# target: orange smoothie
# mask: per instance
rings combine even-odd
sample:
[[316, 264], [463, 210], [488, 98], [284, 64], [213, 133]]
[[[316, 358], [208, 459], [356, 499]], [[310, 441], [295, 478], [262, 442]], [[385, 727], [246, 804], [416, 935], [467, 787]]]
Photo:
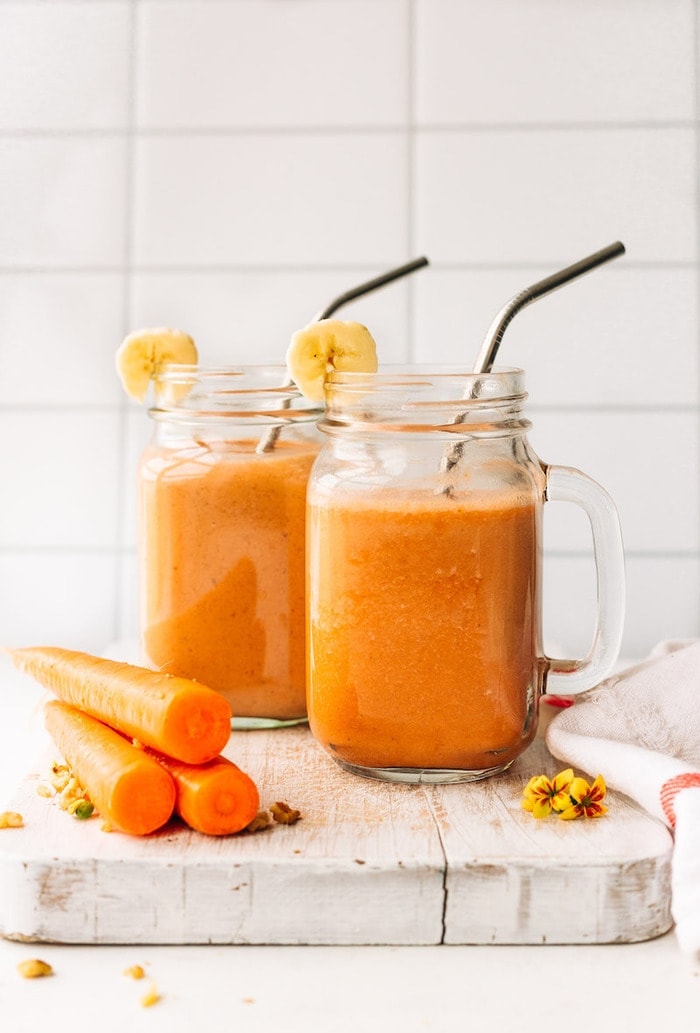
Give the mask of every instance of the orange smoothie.
[[182, 441], [177, 447], [149, 446], [144, 453], [141, 468], [141, 531], [142, 643], [146, 661], [156, 668], [196, 679], [227, 696], [235, 716], [291, 718], [305, 715], [304, 584], [305, 494], [308, 476], [319, 447], [311, 441], [278, 441], [272, 452], [255, 454], [256, 441]]
[[520, 753], [535, 734], [539, 611], [538, 582], [540, 505], [523, 492], [470, 494], [454, 498], [432, 492], [383, 488], [358, 495], [336, 489], [330, 497], [317, 483], [310, 494], [309, 525], [308, 705], [310, 726], [316, 738], [342, 763], [367, 768], [454, 769], [476, 771], [502, 767]]

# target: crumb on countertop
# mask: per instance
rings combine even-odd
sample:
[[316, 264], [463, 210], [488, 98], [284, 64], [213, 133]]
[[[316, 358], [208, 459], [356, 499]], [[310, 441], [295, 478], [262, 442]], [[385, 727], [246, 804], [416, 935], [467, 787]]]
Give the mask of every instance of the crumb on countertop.
[[33, 958], [31, 959], [26, 959], [17, 965], [17, 969], [19, 973], [23, 978], [30, 979], [53, 975], [53, 970], [51, 965], [41, 959]]
[[291, 808], [287, 803], [277, 801], [269, 808], [275, 821], [281, 824], [291, 825], [296, 823], [302, 816], [300, 810]]

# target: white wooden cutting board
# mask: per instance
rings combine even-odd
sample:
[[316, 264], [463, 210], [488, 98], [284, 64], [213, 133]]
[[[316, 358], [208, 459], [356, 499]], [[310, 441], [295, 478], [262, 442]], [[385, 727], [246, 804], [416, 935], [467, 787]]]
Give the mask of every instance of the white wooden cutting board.
[[35, 791], [40, 777], [47, 774], [49, 758], [25, 780], [11, 806], [25, 815], [25, 828], [0, 831], [0, 932], [9, 939], [74, 943], [187, 944], [481, 944], [586, 943], [629, 942], [652, 938], [670, 928], [670, 864], [672, 840], [666, 828], [624, 797], [608, 792], [609, 815], [594, 821], [535, 820], [519, 807], [523, 785], [533, 773], [555, 774], [561, 767], [539, 739], [506, 775], [466, 786], [395, 786], [363, 779], [340, 770], [303, 728], [233, 733], [227, 752], [259, 785], [263, 807], [281, 799], [302, 812], [303, 818], [294, 826], [274, 825], [266, 831], [217, 839], [195, 834], [176, 824], [145, 840], [101, 831], [98, 819], [79, 823]]

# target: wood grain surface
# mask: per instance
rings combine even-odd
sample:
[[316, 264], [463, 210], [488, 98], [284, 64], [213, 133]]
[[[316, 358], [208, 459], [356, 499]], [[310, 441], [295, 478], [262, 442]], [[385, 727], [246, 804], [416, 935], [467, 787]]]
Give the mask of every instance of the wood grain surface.
[[401, 786], [366, 780], [339, 769], [303, 728], [233, 733], [226, 753], [259, 783], [263, 808], [280, 800], [301, 811], [302, 819], [292, 826], [274, 825], [264, 831], [216, 839], [194, 833], [175, 822], [145, 840], [102, 831], [99, 820], [77, 821], [36, 791], [53, 758], [46, 756], [21, 785], [11, 808], [24, 814], [25, 828], [0, 831], [0, 932], [8, 939], [91, 944], [244, 944], [506, 944], [630, 942], [653, 938], [670, 928], [670, 865], [673, 840], [666, 828], [622, 795], [608, 792], [609, 814], [599, 820], [536, 821], [519, 807], [522, 788], [532, 773], [554, 774], [561, 767], [539, 738], [506, 774], [482, 782], [447, 786]]

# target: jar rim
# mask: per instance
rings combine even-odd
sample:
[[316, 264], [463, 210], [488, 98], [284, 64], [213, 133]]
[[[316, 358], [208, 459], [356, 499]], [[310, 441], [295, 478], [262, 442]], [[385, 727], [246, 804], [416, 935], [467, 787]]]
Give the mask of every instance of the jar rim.
[[197, 364], [183, 364], [169, 363], [153, 376], [153, 401], [148, 413], [154, 420], [174, 420], [188, 422], [222, 422], [239, 421], [249, 423], [257, 421], [266, 423], [280, 419], [283, 423], [302, 422], [317, 419], [323, 408], [305, 398], [289, 377], [286, 364], [249, 364], [204, 366]]
[[382, 367], [376, 373], [331, 371], [326, 382], [326, 409], [318, 427], [329, 434], [338, 431], [433, 433], [452, 435], [500, 435], [524, 431], [531, 425], [522, 415], [523, 405], [528, 396], [524, 388], [524, 371], [517, 367], [497, 367], [486, 373], [475, 373], [467, 367], [429, 364], [403, 364]]
[[155, 383], [187, 379], [200, 380], [204, 381], [215, 378], [237, 379], [245, 377], [253, 377], [264, 378], [268, 376], [279, 381], [278, 387], [296, 390], [296, 386], [290, 383], [286, 363], [236, 364], [216, 364], [209, 366], [200, 364], [170, 363], [164, 365], [154, 373], [152, 378]]
[[469, 383], [488, 382], [517, 385], [521, 391], [524, 385], [525, 372], [521, 367], [507, 366], [499, 366], [485, 372], [474, 372], [471, 367], [451, 364], [421, 363], [397, 363], [395, 364], [383, 364], [374, 372], [362, 371], [330, 370], [327, 379], [327, 386], [340, 385], [347, 386], [358, 385], [364, 382], [386, 386], [395, 382], [399, 384], [415, 384], [422, 379], [429, 378], [441, 382], [452, 380]]

